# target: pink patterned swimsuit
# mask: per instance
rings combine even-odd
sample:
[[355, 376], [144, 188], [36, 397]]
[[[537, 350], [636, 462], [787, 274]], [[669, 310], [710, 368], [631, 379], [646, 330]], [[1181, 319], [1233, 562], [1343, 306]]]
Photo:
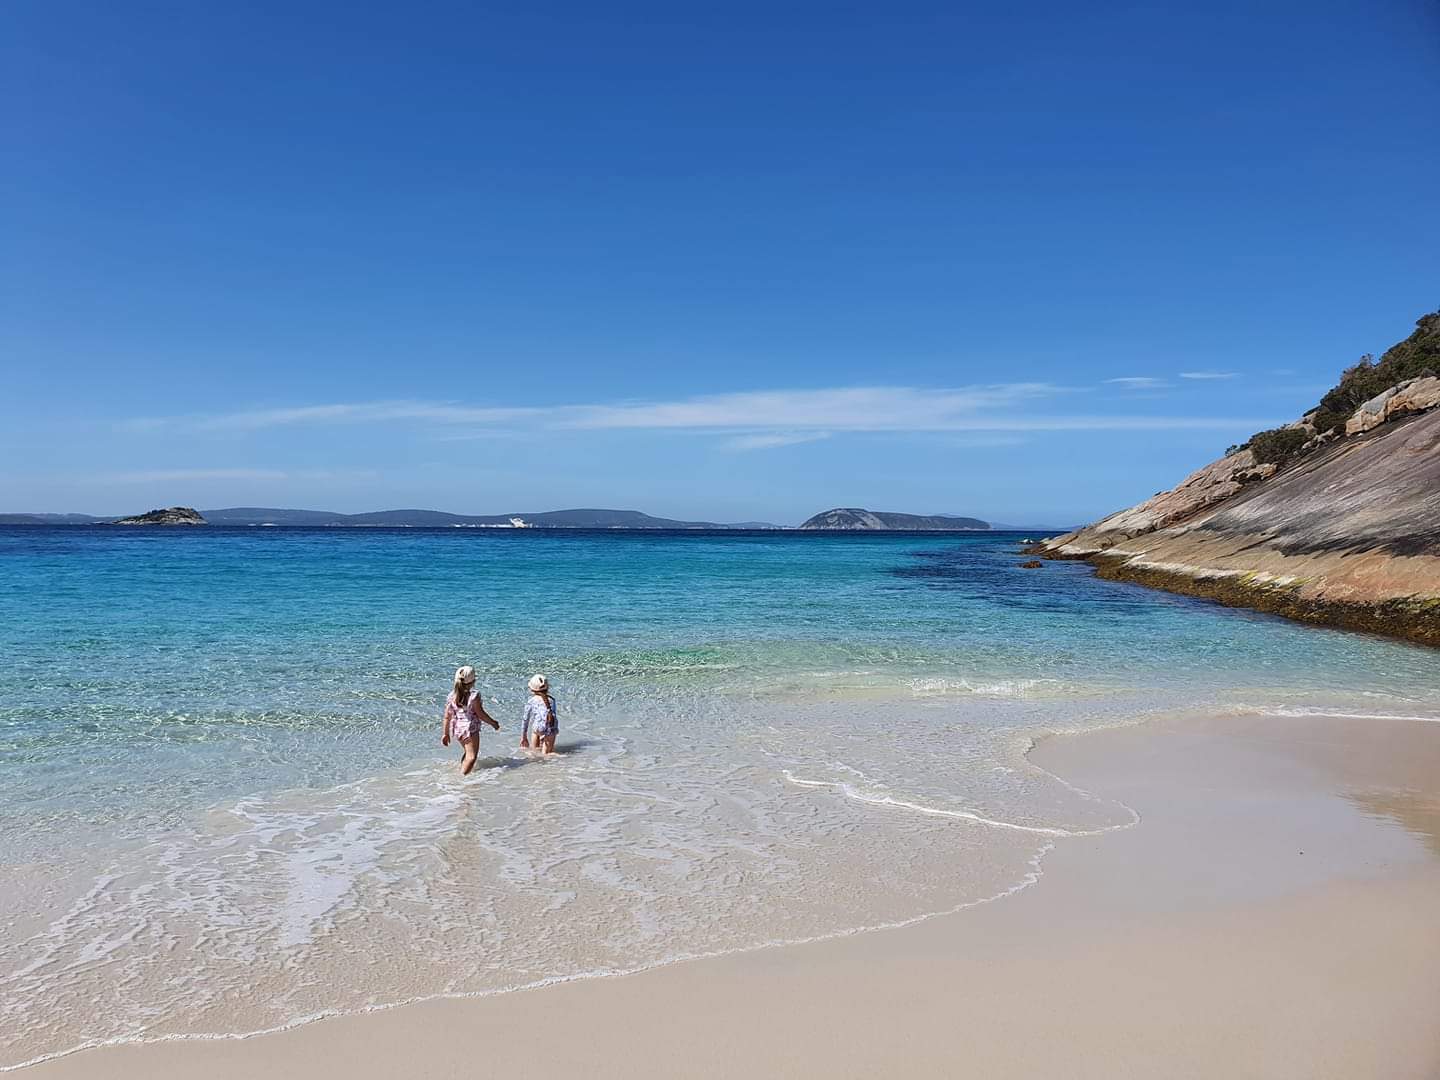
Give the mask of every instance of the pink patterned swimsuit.
[[453, 691], [447, 698], [444, 717], [451, 735], [455, 740], [466, 740], [478, 738], [480, 726], [480, 697], [478, 692], [472, 690], [467, 703], [464, 707], [457, 705]]

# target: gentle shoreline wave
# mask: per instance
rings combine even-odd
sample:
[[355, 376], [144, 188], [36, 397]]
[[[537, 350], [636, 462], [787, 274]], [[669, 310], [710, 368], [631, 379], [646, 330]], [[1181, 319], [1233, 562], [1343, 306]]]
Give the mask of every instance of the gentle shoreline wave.
[[[840, 928], [805, 937], [769, 940], [731, 949], [682, 953], [628, 968], [585, 971], [548, 977], [507, 989], [425, 994], [351, 1009], [328, 1009], [297, 1017], [269, 1027], [239, 1032], [192, 1032], [181, 1034], [119, 1036], [111, 1039], [94, 1040], [11, 1064], [0, 1063], [0, 1073], [14, 1072], [66, 1057], [114, 1046], [132, 1046], [182, 1042], [238, 1041], [280, 1033], [333, 1018], [382, 1012], [438, 1000], [478, 1000], [503, 994], [528, 992], [577, 981], [624, 977], [678, 964], [835, 940], [862, 934], [898, 929], [1002, 900], [1041, 882], [1044, 860], [1055, 848], [1055, 839], [1044, 842], [1028, 860], [1028, 870], [1019, 881], [993, 894], [960, 902], [951, 907], [886, 922]], [[1078, 832], [1034, 829], [976, 818], [977, 823], [1067, 838], [1090, 836], [1131, 828], [1140, 823], [1142, 818], [1133, 808], [1116, 803], [1128, 813], [1130, 820], [1104, 829]], [[952, 815], [948, 812], [892, 800], [888, 805], [924, 814]], [[1079, 793], [1094, 798], [1055, 774], [1028, 763], [1032, 767]], [[830, 786], [812, 784], [786, 777], [800, 786]]]

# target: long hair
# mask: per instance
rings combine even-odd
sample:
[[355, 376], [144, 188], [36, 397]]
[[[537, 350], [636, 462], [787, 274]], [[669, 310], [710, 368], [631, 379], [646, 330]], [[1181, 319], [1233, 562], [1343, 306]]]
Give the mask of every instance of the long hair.
[[453, 695], [457, 708], [465, 708], [468, 704], [469, 697], [473, 688], [473, 684], [467, 684], [457, 677], [453, 685]]

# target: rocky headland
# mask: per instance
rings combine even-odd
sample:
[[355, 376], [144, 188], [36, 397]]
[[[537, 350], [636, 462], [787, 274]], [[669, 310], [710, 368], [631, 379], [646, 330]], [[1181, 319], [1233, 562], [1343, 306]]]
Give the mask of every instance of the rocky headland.
[[1416, 332], [1375, 361], [1366, 356], [1313, 410], [1291, 425], [1261, 433], [1170, 489], [1086, 527], [1042, 542], [1030, 550], [1047, 557], [1089, 559], [1102, 577], [1130, 581], [1312, 622], [1381, 633], [1440, 647], [1440, 376], [1440, 311], [1418, 320]]
[[208, 521], [194, 509], [179, 506], [162, 509], [157, 509], [135, 516], [118, 519], [113, 523], [117, 525], [140, 526], [152, 525], [171, 526], [187, 526], [206, 525]]

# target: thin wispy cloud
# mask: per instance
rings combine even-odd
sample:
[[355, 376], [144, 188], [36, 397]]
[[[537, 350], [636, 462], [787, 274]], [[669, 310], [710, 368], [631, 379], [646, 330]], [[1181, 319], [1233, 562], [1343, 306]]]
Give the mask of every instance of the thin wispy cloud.
[[542, 411], [533, 407], [470, 407], [456, 404], [415, 401], [380, 401], [355, 403], [334, 403], [293, 407], [245, 410], [228, 413], [139, 418], [126, 421], [123, 426], [134, 431], [176, 429], [217, 431], [236, 430], [256, 430], [279, 427], [336, 424], [357, 424], [414, 421], [447, 425], [488, 424], [515, 420]]
[[253, 481], [268, 482], [288, 479], [290, 475], [286, 471], [270, 469], [227, 468], [203, 468], [199, 469], [160, 469], [119, 472], [106, 474], [100, 478], [107, 482], [121, 484], [167, 483], [197, 481], [209, 482], [220, 481]]
[[435, 435], [434, 442], [453, 442], [490, 441], [512, 439], [519, 437], [524, 433], [519, 429], [515, 428], [488, 428], [480, 430], [455, 432]]
[[[1056, 408], [1077, 391], [1047, 383], [1026, 382], [937, 389], [897, 386], [739, 392], [663, 401], [474, 408], [449, 402], [395, 401], [340, 403], [127, 421], [123, 426], [132, 431], [181, 429], [218, 432], [345, 424], [437, 426], [448, 436], [463, 434], [468, 425], [482, 430], [470, 434], [498, 434], [524, 427], [567, 431], [654, 430], [722, 433], [731, 436], [730, 449], [766, 449], [840, 433], [893, 432], [1030, 432], [1231, 429], [1268, 423], [1268, 418], [1201, 416], [1070, 414]], [[1217, 373], [1190, 373], [1189, 377], [1222, 377]]]
[[935, 436], [946, 445], [974, 449], [987, 449], [1011, 447], [1024, 445], [1030, 441], [1027, 437], [1021, 434], [980, 432], [968, 433], [958, 433]]
[[932, 390], [912, 387], [863, 387], [834, 389], [743, 392], [704, 396], [674, 401], [581, 406], [556, 411], [559, 426], [581, 428], [758, 428], [782, 430], [811, 429], [858, 431], [917, 430], [948, 430], [982, 414], [1068, 394], [1065, 388], [1044, 383], [1015, 383]]
[[371, 480], [379, 475], [373, 470], [283, 469], [257, 468], [195, 468], [191, 469], [157, 469], [124, 471], [98, 475], [94, 478], [106, 483], [123, 484], [176, 483], [191, 482], [253, 482]]
[[778, 448], [823, 440], [830, 437], [829, 432], [809, 432], [805, 433], [791, 432], [777, 432], [742, 435], [734, 437], [721, 444], [723, 449], [743, 452]]
[[1178, 377], [1189, 380], [1229, 380], [1237, 377], [1237, 373], [1231, 372], [1201, 371], [1180, 372]]
[[1129, 376], [1112, 378], [1104, 380], [1106, 384], [1116, 385], [1124, 389], [1137, 390], [1149, 390], [1167, 387], [1169, 383], [1162, 378], [1146, 376]]

